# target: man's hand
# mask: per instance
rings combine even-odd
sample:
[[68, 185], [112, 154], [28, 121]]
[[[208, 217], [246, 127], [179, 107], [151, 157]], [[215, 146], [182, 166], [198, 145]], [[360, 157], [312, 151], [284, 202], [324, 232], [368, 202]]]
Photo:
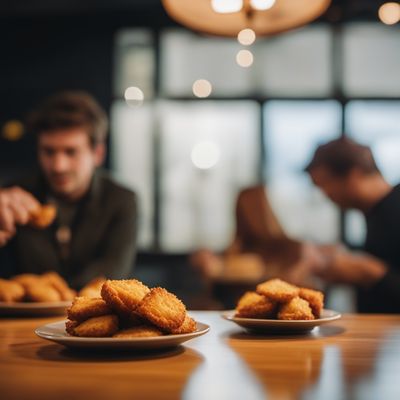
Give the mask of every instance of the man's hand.
[[12, 188], [0, 189], [0, 246], [4, 246], [16, 232], [16, 225], [24, 225], [28, 223], [31, 212], [40, 207], [40, 203], [28, 192], [18, 187], [10, 187]]
[[366, 287], [370, 286], [381, 279], [385, 275], [387, 268], [383, 262], [373, 256], [363, 253], [350, 252], [342, 248], [335, 248], [337, 250], [331, 251], [327, 259], [327, 267], [319, 271], [319, 275], [324, 279], [330, 282], [352, 284], [359, 286]]

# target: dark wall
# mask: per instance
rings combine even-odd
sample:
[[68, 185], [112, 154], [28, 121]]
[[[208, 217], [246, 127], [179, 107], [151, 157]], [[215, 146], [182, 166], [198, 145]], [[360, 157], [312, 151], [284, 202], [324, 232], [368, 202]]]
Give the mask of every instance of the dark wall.
[[[88, 91], [95, 96], [103, 107], [108, 111], [112, 97], [112, 83], [113, 39], [116, 27], [87, 18], [73, 17], [59, 17], [57, 18], [37, 18], [33, 19], [21, 18], [4, 21], [0, 24], [0, 130], [6, 121], [13, 119], [23, 120], [30, 108], [43, 98], [57, 91], [67, 89], [79, 89]], [[2, 175], [32, 166], [35, 159], [34, 142], [27, 134], [20, 141], [12, 142], [0, 137], [0, 175]]]

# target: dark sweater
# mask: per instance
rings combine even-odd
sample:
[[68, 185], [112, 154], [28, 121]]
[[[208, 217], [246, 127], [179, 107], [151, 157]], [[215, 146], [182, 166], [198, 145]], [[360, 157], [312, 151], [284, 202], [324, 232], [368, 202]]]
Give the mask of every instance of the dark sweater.
[[[120, 279], [130, 277], [136, 249], [136, 228], [137, 223], [136, 198], [134, 193], [117, 184], [105, 174], [98, 172], [94, 175], [89, 192], [75, 205], [74, 216], [71, 226], [71, 239], [67, 258], [63, 255], [56, 234], [59, 224], [58, 218], [47, 229], [36, 229], [28, 226], [18, 227], [16, 236], [5, 247], [0, 249], [0, 274], [6, 277], [20, 273], [42, 273], [49, 270], [56, 271], [66, 278], [72, 287], [79, 288], [96, 276], [103, 275], [109, 278]], [[49, 194], [43, 179], [38, 176], [27, 181], [18, 183], [21, 187], [30, 192], [41, 202], [45, 203]]]
[[381, 200], [366, 214], [367, 234], [364, 250], [368, 253], [380, 259], [388, 265], [388, 273], [378, 282], [372, 287], [367, 290], [358, 289], [358, 309], [360, 312], [395, 313], [400, 313], [400, 184], [393, 188], [391, 192]]

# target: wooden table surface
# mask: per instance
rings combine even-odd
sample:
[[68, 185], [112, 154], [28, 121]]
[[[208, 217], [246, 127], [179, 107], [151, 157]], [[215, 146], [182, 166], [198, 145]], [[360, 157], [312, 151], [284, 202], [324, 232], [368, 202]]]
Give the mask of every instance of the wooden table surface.
[[58, 344], [41, 339], [34, 334], [34, 329], [41, 325], [60, 320], [60, 317], [34, 319], [0, 318], [0, 395], [1, 399], [133, 399], [230, 399], [319, 399], [323, 400], [342, 399], [379, 400], [400, 399], [400, 316], [378, 315], [345, 315], [342, 319], [323, 326], [306, 335], [286, 336], [251, 335], [231, 322], [221, 319], [219, 312], [207, 311], [191, 312], [197, 320], [210, 325], [212, 330], [207, 334], [187, 342], [178, 348], [149, 353], [97, 351], [91, 353], [70, 350]]

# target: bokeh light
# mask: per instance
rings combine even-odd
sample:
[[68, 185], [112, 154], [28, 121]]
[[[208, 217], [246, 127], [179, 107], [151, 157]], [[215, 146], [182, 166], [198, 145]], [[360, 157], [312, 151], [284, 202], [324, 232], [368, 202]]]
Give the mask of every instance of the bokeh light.
[[193, 148], [191, 154], [191, 159], [196, 168], [203, 169], [209, 169], [215, 166], [218, 162], [220, 157], [220, 153], [219, 149], [215, 143], [211, 141], [204, 141], [196, 144]]
[[240, 31], [237, 38], [239, 43], [246, 46], [253, 44], [256, 38], [256, 34], [255, 33], [252, 29], [247, 28]]
[[393, 2], [389, 2], [384, 4], [379, 8], [378, 15], [380, 19], [384, 24], [388, 25], [392, 25], [398, 23], [400, 20], [400, 4]]
[[192, 88], [194, 95], [200, 98], [204, 98], [208, 97], [211, 93], [212, 91], [212, 87], [211, 83], [207, 80], [203, 79], [198, 79], [200, 80], [197, 80], [193, 83]]
[[237, 53], [236, 58], [236, 60], [239, 66], [246, 68], [251, 66], [252, 65], [254, 60], [252, 52], [248, 50], [241, 50]]
[[137, 107], [142, 105], [144, 100], [144, 95], [142, 90], [137, 87], [128, 87], [125, 91], [124, 95], [127, 105], [131, 107]]

